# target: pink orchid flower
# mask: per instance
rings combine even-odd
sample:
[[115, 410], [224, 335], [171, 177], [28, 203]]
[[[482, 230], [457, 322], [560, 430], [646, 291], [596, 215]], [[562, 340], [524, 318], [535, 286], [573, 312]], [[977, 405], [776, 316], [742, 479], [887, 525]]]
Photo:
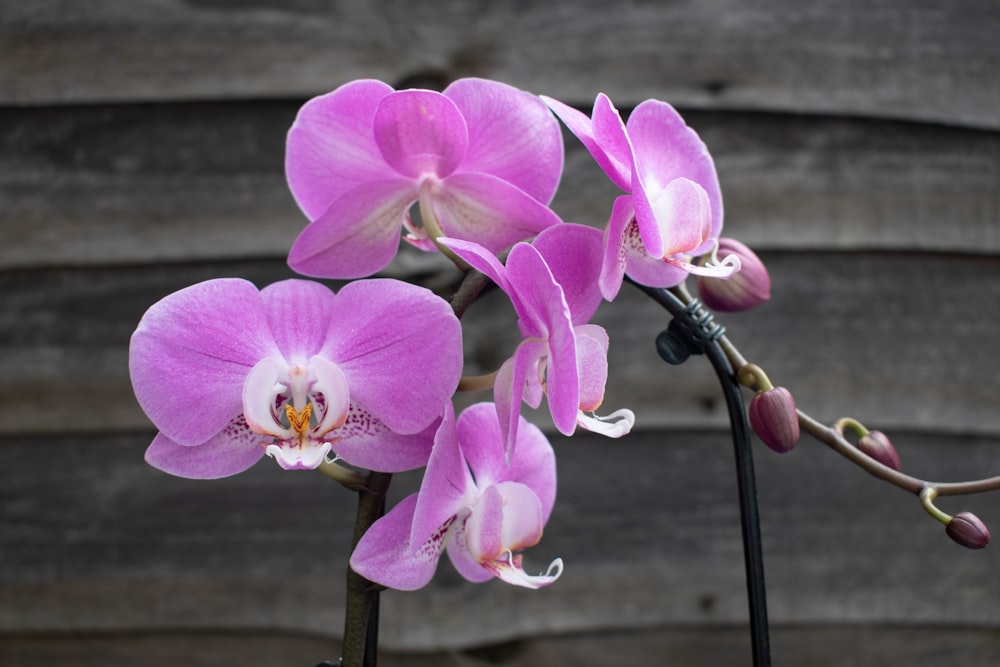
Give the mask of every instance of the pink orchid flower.
[[[395, 91], [387, 84], [373, 80], [354, 81], [304, 104], [288, 134], [285, 169], [291, 192], [310, 221], [290, 250], [289, 265], [301, 274], [335, 278], [351, 278], [371, 275], [389, 264], [397, 252], [401, 224], [409, 233], [406, 239], [423, 250], [434, 250], [433, 237], [442, 235], [471, 240], [497, 252], [561, 221], [548, 207], [563, 171], [563, 146], [560, 128], [539, 98], [502, 83], [479, 79], [460, 79], [441, 92], [415, 89]], [[414, 223], [408, 211], [418, 201], [422, 227]]]
[[562, 434], [571, 435], [577, 426], [611, 437], [620, 437], [628, 433], [634, 423], [634, 413], [624, 408], [605, 418], [590, 415], [602, 404], [608, 371], [607, 354], [609, 339], [603, 327], [587, 323], [602, 300], [595, 281], [601, 258], [601, 234], [599, 230], [581, 225], [565, 223], [542, 232], [532, 244], [518, 243], [511, 249], [505, 266], [489, 251], [474, 243], [452, 239], [441, 239], [443, 243], [472, 267], [487, 275], [508, 295], [518, 316], [518, 323], [523, 339], [512, 357], [501, 366], [494, 384], [494, 396], [504, 442], [510, 452], [514, 445], [522, 401], [536, 409], [545, 394], [554, 425]]
[[462, 362], [461, 326], [446, 302], [426, 289], [394, 280], [367, 280], [349, 284], [335, 294], [322, 284], [301, 280], [284, 280], [260, 290], [243, 279], [212, 279], [168, 295], [147, 310], [131, 339], [129, 366], [136, 398], [159, 432], [145, 454], [148, 464], [172, 474], [192, 478], [220, 478], [248, 469], [266, 453], [286, 469], [316, 469], [332, 452], [352, 465], [390, 472], [420, 467], [426, 463], [439, 417], [459, 380]]
[[406, 498], [373, 525], [360, 540], [350, 560], [351, 568], [369, 580], [398, 590], [416, 590], [429, 583], [445, 548], [457, 571], [468, 580], [479, 583], [496, 577], [508, 583], [535, 589], [551, 584], [562, 574], [562, 559], [553, 560], [544, 574], [533, 576], [525, 573], [519, 551], [538, 543], [554, 504], [556, 489], [555, 457], [550, 444], [538, 428], [524, 420], [519, 429], [517, 452], [507, 465], [495, 410], [489, 403], [480, 403], [467, 408], [455, 422], [452, 406], [447, 405], [419, 492]]
[[[727, 257], [719, 263], [714, 253], [723, 222], [722, 198], [714, 163], [704, 144], [671, 105], [657, 100], [645, 100], [633, 110], [626, 125], [608, 98], [602, 93], [597, 96], [591, 118], [559, 101], [543, 96], [543, 100], [582, 142], [612, 181], [628, 194], [616, 198], [605, 235], [605, 247], [600, 277], [601, 292], [609, 302], [616, 297], [626, 274], [638, 283], [652, 287], [672, 287], [682, 282], [688, 274], [725, 278], [739, 270], [739, 258]], [[712, 261], [700, 266], [692, 262], [692, 258], [712, 252]]]

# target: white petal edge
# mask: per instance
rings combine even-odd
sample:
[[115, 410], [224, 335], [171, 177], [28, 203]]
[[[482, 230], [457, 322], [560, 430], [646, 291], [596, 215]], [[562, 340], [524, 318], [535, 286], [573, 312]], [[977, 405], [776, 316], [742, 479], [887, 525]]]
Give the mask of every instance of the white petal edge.
[[602, 417], [595, 414], [589, 415], [580, 410], [577, 417], [577, 425], [586, 430], [611, 438], [620, 438], [629, 433], [634, 425], [636, 416], [632, 410], [623, 408], [616, 411], [607, 416]]

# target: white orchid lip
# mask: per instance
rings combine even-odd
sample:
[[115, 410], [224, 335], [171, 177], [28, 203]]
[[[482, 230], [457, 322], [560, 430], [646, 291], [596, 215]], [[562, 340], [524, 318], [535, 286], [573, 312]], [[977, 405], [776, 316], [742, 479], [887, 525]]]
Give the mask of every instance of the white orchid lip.
[[276, 460], [283, 469], [315, 469], [327, 458], [339, 438], [333, 433], [346, 422], [350, 403], [348, 384], [343, 372], [333, 363], [324, 357], [316, 355], [305, 364], [297, 363], [289, 364], [282, 359], [266, 358], [257, 363], [247, 376], [243, 393], [244, 415], [251, 430], [259, 434], [272, 437], [274, 441], [265, 446], [265, 453]]

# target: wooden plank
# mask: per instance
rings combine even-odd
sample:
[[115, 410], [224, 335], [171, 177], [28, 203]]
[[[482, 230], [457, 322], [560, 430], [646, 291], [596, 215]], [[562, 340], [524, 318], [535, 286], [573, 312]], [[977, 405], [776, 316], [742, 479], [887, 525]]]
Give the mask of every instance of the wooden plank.
[[[467, 667], [494, 665], [501, 667], [535, 667], [539, 665], [586, 665], [590, 667], [618, 667], [622, 665], [660, 667], [666, 656], [674, 664], [690, 667], [738, 666], [751, 664], [745, 629], [728, 627], [711, 628], [666, 627], [647, 630], [576, 634], [520, 640], [464, 650], [425, 652], [384, 652], [379, 662], [394, 667]], [[136, 636], [53, 636], [0, 638], [0, 661], [20, 667], [49, 667], [54, 664], [70, 667], [105, 667], [110, 664], [142, 665], [146, 667], [217, 667], [224, 664], [245, 667], [273, 667], [277, 665], [311, 665], [337, 654], [337, 640], [254, 632], [242, 633], [190, 633], [168, 632]], [[908, 667], [938, 667], [942, 659], [967, 667], [992, 667], [1000, 654], [1000, 636], [994, 629], [899, 627], [873, 624], [859, 627], [826, 627], [810, 628], [779, 626], [772, 628], [772, 656], [774, 665], [821, 665], [831, 667], [904, 664]]]
[[[720, 319], [747, 356], [768, 368], [774, 382], [791, 388], [803, 409], [827, 421], [849, 414], [880, 428], [909, 428], [1000, 433], [1000, 356], [992, 351], [999, 334], [1000, 263], [995, 259], [957, 256], [869, 254], [773, 253], [764, 255], [774, 280], [772, 301], [754, 312]], [[1, 273], [0, 285], [5, 307], [0, 310], [0, 404], [0, 433], [63, 433], [148, 428], [148, 422], [135, 403], [127, 373], [127, 342], [142, 313], [159, 298], [189, 284], [212, 277], [243, 276], [262, 286], [293, 274], [281, 261], [269, 260], [259, 262]], [[653, 340], [670, 318], [639, 291], [625, 288], [616, 303], [603, 305], [594, 321], [606, 327], [611, 338], [610, 373], [604, 410], [631, 407], [638, 415], [640, 428], [722, 426], [726, 419], [716, 382], [706, 362], [696, 359], [678, 368], [665, 365], [655, 354]], [[471, 309], [464, 320], [467, 375], [493, 371], [513, 352], [520, 340], [510, 307], [498, 291]], [[428, 283], [444, 288], [458, 273], [426, 277]], [[485, 400], [487, 393], [465, 395], [462, 401]], [[537, 416], [541, 424], [548, 424], [547, 411]]]
[[[275, 635], [337, 637], [341, 626], [342, 577], [348, 553], [354, 497], [315, 473], [286, 473], [267, 461], [236, 477], [209, 482], [174, 479], [144, 466], [140, 455], [151, 434], [4, 438], [0, 486], [3, 492], [0, 540], [0, 636], [232, 632], [267, 630]], [[553, 439], [559, 459], [559, 498], [542, 542], [526, 554], [529, 569], [538, 569], [556, 555], [566, 559], [566, 572], [554, 586], [536, 593], [492, 582], [472, 586], [443, 563], [430, 587], [415, 593], [385, 592], [382, 607], [382, 639], [385, 650], [442, 651], [564, 634], [632, 632], [671, 626], [687, 628], [744, 628], [746, 611], [738, 517], [728, 435], [719, 431], [639, 432], [619, 442], [588, 435]], [[827, 627], [834, 625], [995, 629], [1000, 622], [996, 580], [997, 550], [968, 551], [950, 542], [913, 496], [883, 485], [816, 443], [806, 442], [784, 457], [758, 448], [757, 464], [771, 617], [776, 626]], [[995, 471], [1000, 440], [942, 435], [894, 434], [906, 469], [956, 480]], [[1000, 516], [997, 494], [940, 502], [945, 511], [970, 510], [994, 524]], [[404, 475], [394, 484], [394, 499], [415, 488], [416, 475]]]
[[25, 4], [6, 3], [0, 34], [0, 102], [10, 104], [312, 95], [359, 77], [426, 84], [471, 75], [498, 79], [574, 102], [590, 102], [599, 89], [625, 104], [653, 96], [692, 106], [888, 116], [999, 128], [1000, 88], [992, 84], [1000, 59], [996, 38], [1000, 13], [991, 0], [974, 0], [960, 5], [932, 1], [818, 4], [804, 9], [800, 3], [776, 0], [750, 5], [732, 0], [703, 3], [548, 3], [362, 3], [349, 1], [301, 0], [297, 2], [198, 0], [106, 0], [83, 7], [69, 0], [50, 0]]
[[[7, 268], [283, 256], [305, 222], [288, 191], [283, 172], [284, 138], [298, 104], [256, 102], [30, 109], [0, 109], [0, 221], [0, 268]], [[1000, 168], [1000, 134], [903, 123], [765, 114], [689, 112], [686, 118], [701, 134], [715, 155], [725, 195], [728, 233], [760, 249], [906, 249], [994, 254], [1000, 251], [1000, 203], [996, 190]], [[616, 190], [574, 138], [568, 137], [566, 170], [553, 207], [566, 219], [596, 225], [605, 223]]]

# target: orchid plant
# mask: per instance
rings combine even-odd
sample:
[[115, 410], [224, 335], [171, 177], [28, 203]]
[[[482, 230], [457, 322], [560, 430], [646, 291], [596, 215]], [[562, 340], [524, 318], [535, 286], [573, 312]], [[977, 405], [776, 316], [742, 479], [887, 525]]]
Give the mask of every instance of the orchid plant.
[[[356, 585], [349, 585], [348, 619], [343, 664], [363, 664], [366, 601], [379, 586], [412, 591], [429, 583], [444, 552], [462, 577], [479, 583], [493, 578], [532, 590], [553, 584], [564, 570], [559, 557], [541, 575], [525, 572], [521, 552], [539, 543], [556, 498], [555, 454], [544, 433], [521, 415], [522, 403], [537, 409], [545, 399], [555, 429], [568, 436], [580, 428], [617, 439], [630, 433], [636, 416], [626, 407], [600, 417], [608, 374], [609, 334], [590, 321], [603, 301], [613, 301], [627, 280], [649, 290], [668, 290], [692, 311], [703, 307], [687, 291], [684, 280], [692, 274], [704, 306], [725, 312], [749, 309], [769, 299], [770, 281], [762, 261], [743, 243], [723, 237], [723, 199], [712, 156], [696, 133], [668, 103], [648, 99], [633, 110], [626, 123], [607, 96], [598, 94], [590, 116], [557, 100], [484, 79], [461, 79], [442, 91], [396, 89], [376, 80], [353, 81], [304, 104], [288, 134], [285, 165], [289, 187], [308, 222], [292, 246], [287, 261], [300, 275], [348, 280], [337, 292], [312, 279], [288, 280], [260, 288], [238, 278], [205, 281], [166, 296], [147, 310], [130, 341], [130, 373], [138, 402], [159, 431], [145, 453], [148, 464], [176, 476], [205, 479], [235, 475], [269, 456], [284, 470], [317, 469], [360, 493], [360, 539], [349, 559]], [[990, 534], [980, 520], [967, 512], [951, 517], [934, 507], [935, 496], [999, 488], [1000, 479], [939, 485], [904, 475], [890, 439], [850, 418], [825, 427], [797, 409], [790, 391], [772, 384], [761, 367], [747, 362], [725, 335], [717, 337], [741, 384], [755, 392], [748, 411], [750, 424], [765, 444], [779, 453], [795, 447], [802, 428], [875, 475], [914, 493], [953, 539], [968, 547], [985, 546]], [[510, 298], [522, 340], [498, 369], [484, 376], [463, 376], [462, 316], [489, 282]], [[563, 174], [562, 121], [621, 192], [596, 226], [563, 221], [549, 205]], [[394, 261], [401, 238], [419, 251], [444, 253], [465, 277], [449, 300], [420, 286], [373, 276]], [[421, 489], [383, 514], [382, 502], [392, 473], [424, 467]], [[456, 416], [452, 396], [465, 391], [492, 392], [492, 400], [474, 404]]]

